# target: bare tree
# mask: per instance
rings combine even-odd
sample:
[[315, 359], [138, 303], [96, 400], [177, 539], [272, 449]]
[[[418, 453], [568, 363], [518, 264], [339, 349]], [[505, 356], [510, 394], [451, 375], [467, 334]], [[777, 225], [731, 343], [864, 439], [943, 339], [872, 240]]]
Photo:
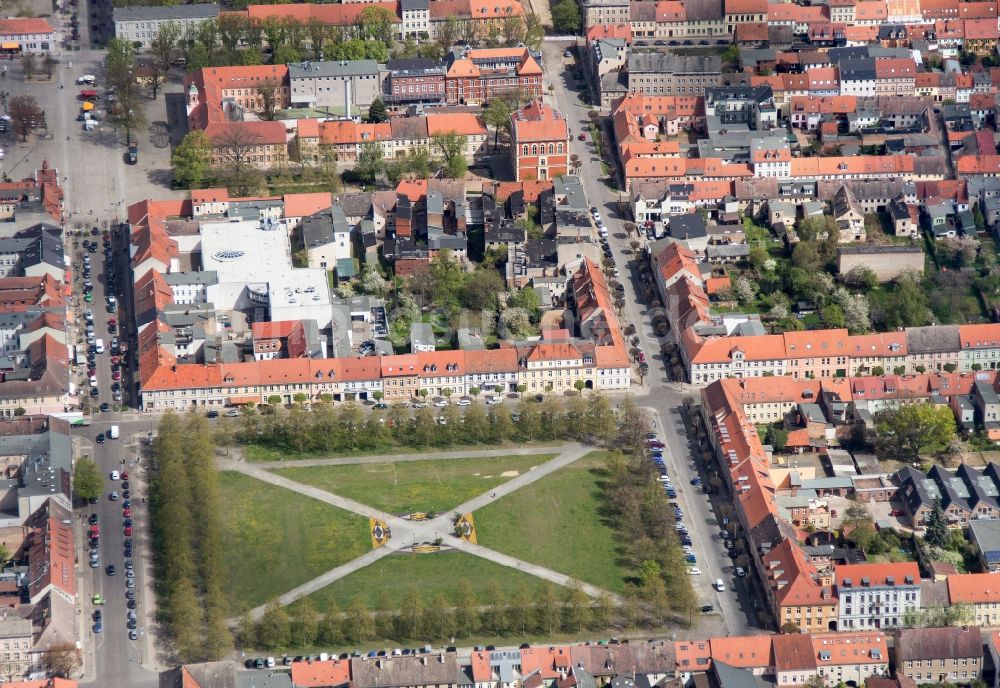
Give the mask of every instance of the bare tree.
[[36, 65], [35, 56], [30, 53], [25, 53], [22, 57], [22, 67], [25, 80], [31, 80], [36, 72]]
[[272, 80], [267, 80], [256, 87], [256, 92], [261, 102], [260, 118], [264, 120], [273, 120], [275, 116], [275, 112], [277, 108], [278, 94], [279, 84]]
[[80, 658], [77, 649], [70, 643], [56, 646], [49, 649], [45, 656], [44, 662], [48, 671], [58, 677], [69, 678], [80, 668]]
[[46, 78], [50, 80], [52, 79], [55, 67], [56, 61], [54, 57], [50, 53], [46, 53], [43, 59], [43, 68], [46, 74]]
[[27, 141], [28, 136], [39, 124], [44, 114], [33, 96], [21, 95], [11, 99], [9, 107], [9, 113], [15, 133], [20, 136], [22, 141]]
[[173, 63], [181, 33], [179, 25], [173, 22], [167, 22], [160, 25], [157, 33], [152, 40], [150, 46], [153, 57], [151, 66], [153, 79], [152, 86], [153, 99], [156, 99], [161, 79], [165, 79], [170, 68]]
[[213, 145], [215, 162], [220, 165], [220, 173], [226, 180], [231, 192], [241, 196], [249, 195], [260, 187], [262, 176], [253, 161], [253, 156], [256, 148], [261, 145], [259, 135], [254, 134], [241, 127], [227, 127], [225, 131], [213, 140]]

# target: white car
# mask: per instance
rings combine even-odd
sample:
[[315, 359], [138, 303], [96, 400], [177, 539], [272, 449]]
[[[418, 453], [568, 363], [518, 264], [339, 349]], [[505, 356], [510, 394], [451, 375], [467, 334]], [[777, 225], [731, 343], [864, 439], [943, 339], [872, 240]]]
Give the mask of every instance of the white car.
[[471, 400], [464, 398], [458, 400], [457, 405], [460, 406], [468, 406], [472, 404]]
[[441, 400], [434, 402], [434, 406], [439, 408], [443, 408], [449, 406], [449, 402], [445, 399], [441, 399]]
[[497, 395], [493, 396], [487, 398], [487, 405], [495, 405], [503, 403], [503, 400], [501, 396]]
[[688, 575], [700, 575], [701, 573], [700, 568], [696, 567], [688, 567], [687, 570]]
[[119, 480], [119, 472], [116, 470], [114, 470], [110, 472], [110, 480], [115, 481]]
[[231, 417], [236, 417], [240, 416], [240, 412], [238, 409], [234, 408], [229, 410], [226, 414], [226, 416]]
[[741, 567], [736, 567], [735, 572], [738, 577], [742, 577], [746, 575], [746, 571]]

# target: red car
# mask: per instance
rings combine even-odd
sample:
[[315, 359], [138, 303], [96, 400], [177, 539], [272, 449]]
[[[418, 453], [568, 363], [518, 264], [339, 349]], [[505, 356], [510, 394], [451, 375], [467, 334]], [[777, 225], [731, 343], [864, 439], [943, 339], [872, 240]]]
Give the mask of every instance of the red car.
[[894, 517], [898, 517], [903, 515], [902, 511], [898, 509], [894, 509], [890, 511], [890, 515]]
[[646, 362], [646, 358], [644, 353], [640, 352], [638, 356], [639, 363], [641, 364]]
[[123, 516], [124, 518], [128, 518], [132, 516], [132, 513], [130, 508], [124, 508], [123, 511]]
[[125, 481], [129, 480], [129, 475], [128, 471], [122, 471], [121, 474], [121, 480]]
[[661, 449], [665, 448], [665, 444], [661, 441], [657, 440], [650, 440], [646, 442], [650, 448], [657, 449]]
[[114, 381], [120, 380], [122, 374], [118, 371], [114, 371], [113, 373], [112, 371], [112, 377]]
[[586, 134], [584, 133], [580, 133], [578, 136], [578, 140], [583, 141], [587, 140], [586, 139]]
[[124, 534], [127, 538], [132, 536], [132, 526], [126, 526], [124, 529]]

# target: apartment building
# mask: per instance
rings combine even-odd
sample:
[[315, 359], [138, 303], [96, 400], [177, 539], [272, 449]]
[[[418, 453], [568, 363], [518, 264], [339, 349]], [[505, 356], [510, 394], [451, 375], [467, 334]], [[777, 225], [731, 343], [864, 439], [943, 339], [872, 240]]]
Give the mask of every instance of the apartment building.
[[896, 672], [918, 683], [968, 683], [978, 678], [982, 669], [983, 653], [983, 642], [980, 630], [974, 627], [921, 628], [905, 629], [900, 632], [895, 648], [895, 662]]
[[681, 56], [670, 53], [632, 51], [628, 57], [627, 67], [629, 92], [653, 95], [679, 95], [702, 96], [707, 88], [718, 86], [721, 78], [721, 59], [717, 56]]
[[130, 43], [140, 44], [142, 48], [149, 48], [153, 39], [158, 35], [161, 27], [166, 24], [173, 24], [179, 29], [182, 36], [190, 34], [206, 21], [213, 20], [219, 16], [220, 6], [214, 3], [158, 6], [139, 6], [115, 7], [113, 14], [115, 37]]
[[429, 38], [432, 32], [429, 0], [400, 0], [401, 34], [403, 41], [410, 37], [417, 38]]
[[835, 567], [838, 600], [839, 604], [837, 628], [841, 630], [865, 630], [895, 628], [903, 625], [906, 614], [920, 608], [921, 585], [919, 567], [914, 561], [905, 563], [885, 564], [840, 565]]
[[[987, 573], [977, 573], [955, 574], [947, 576], [948, 602], [952, 605], [969, 605], [972, 609], [972, 621], [975, 626], [982, 628], [1000, 628], [1000, 573], [989, 572]], [[996, 525], [996, 523], [983, 521], [983, 525]]]
[[540, 97], [542, 93], [542, 71], [540, 66], [527, 48], [462, 49], [458, 48], [448, 56], [445, 77], [446, 101], [450, 104], [474, 105], [490, 101], [498, 95], [516, 93], [529, 97]]
[[394, 104], [414, 102], [441, 102], [446, 98], [445, 79], [446, 68], [441, 62], [428, 58], [395, 58], [389, 60], [386, 66], [388, 77], [386, 81], [386, 100]]
[[253, 122], [210, 123], [204, 130], [212, 145], [212, 162], [214, 166], [225, 167], [234, 164], [237, 158], [262, 170], [279, 169], [286, 166], [288, 162], [288, 140], [284, 124], [276, 121], [253, 121]]

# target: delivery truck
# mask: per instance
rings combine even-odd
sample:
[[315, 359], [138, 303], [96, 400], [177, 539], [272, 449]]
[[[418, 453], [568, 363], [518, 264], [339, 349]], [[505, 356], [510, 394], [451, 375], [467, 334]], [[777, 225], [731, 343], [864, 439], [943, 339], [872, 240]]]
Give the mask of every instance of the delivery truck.
[[115, 440], [119, 439], [119, 425], [112, 425], [109, 429], [108, 434], [109, 438]]

